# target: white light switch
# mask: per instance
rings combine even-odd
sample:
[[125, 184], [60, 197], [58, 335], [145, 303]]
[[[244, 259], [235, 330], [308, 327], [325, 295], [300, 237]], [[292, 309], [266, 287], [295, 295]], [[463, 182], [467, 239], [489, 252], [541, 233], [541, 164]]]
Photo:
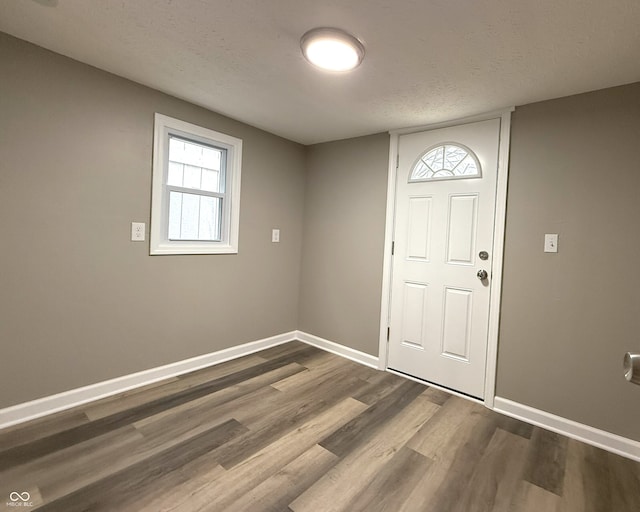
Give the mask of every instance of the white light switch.
[[554, 253], [558, 253], [558, 234], [545, 234], [544, 248], [544, 252]]
[[280, 241], [280, 230], [278, 229], [273, 229], [272, 232], [272, 242], [277, 243]]
[[131, 241], [145, 241], [145, 223], [137, 222], [131, 222]]

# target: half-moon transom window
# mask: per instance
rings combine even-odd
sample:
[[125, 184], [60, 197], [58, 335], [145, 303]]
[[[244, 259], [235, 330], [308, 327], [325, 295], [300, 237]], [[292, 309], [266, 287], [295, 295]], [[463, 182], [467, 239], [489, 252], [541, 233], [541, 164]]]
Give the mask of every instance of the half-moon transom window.
[[433, 180], [445, 180], [450, 179], [473, 178], [481, 177], [481, 170], [480, 165], [474, 153], [469, 149], [461, 145], [450, 143], [446, 143], [437, 146], [430, 149], [421, 156], [413, 167], [410, 177], [409, 182], [417, 182]]

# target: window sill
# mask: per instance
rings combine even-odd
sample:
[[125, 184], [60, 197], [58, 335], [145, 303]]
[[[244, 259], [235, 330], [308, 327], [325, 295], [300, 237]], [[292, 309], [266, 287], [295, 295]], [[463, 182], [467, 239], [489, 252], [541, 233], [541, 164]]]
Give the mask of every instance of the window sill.
[[150, 248], [150, 255], [186, 255], [209, 254], [238, 254], [238, 248], [234, 246], [227, 244], [206, 245], [202, 244], [190, 244], [170, 245], [160, 245]]

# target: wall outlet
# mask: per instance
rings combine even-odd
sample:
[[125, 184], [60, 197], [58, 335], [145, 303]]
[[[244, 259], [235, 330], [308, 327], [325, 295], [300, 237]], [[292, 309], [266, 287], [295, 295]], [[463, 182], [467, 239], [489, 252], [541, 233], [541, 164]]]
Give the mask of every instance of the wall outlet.
[[278, 229], [273, 229], [272, 232], [272, 242], [275, 243], [279, 243], [280, 239], [280, 230]]
[[553, 253], [558, 253], [558, 234], [545, 234], [544, 248], [544, 252]]
[[137, 222], [131, 222], [131, 241], [145, 241], [145, 223]]

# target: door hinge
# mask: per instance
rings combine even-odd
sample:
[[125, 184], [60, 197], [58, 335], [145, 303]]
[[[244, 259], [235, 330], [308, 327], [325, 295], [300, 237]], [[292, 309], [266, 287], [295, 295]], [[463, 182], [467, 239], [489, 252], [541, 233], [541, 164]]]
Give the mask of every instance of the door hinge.
[[396, 163], [396, 169], [400, 168], [399, 167], [399, 153], [397, 154]]
[[389, 341], [390, 337], [390, 327], [388, 327], [387, 330], [387, 341]]
[[392, 241], [391, 252], [392, 256], [394, 255], [395, 241]]

